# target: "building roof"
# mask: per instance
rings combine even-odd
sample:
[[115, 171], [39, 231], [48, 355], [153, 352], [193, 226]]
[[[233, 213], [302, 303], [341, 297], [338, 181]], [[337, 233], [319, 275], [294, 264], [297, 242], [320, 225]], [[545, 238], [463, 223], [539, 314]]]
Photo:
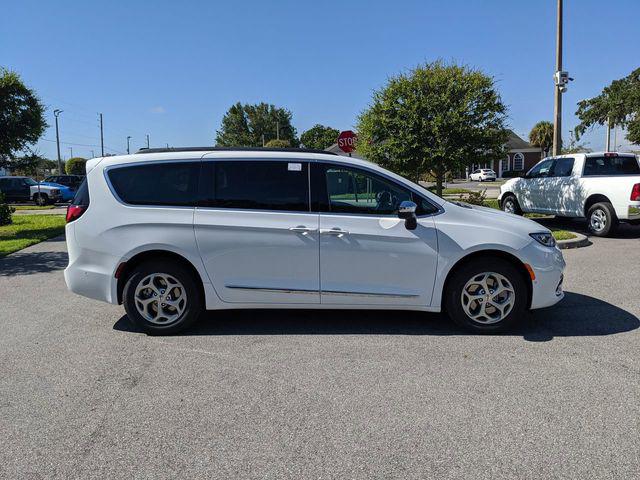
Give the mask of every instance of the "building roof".
[[508, 130], [509, 134], [509, 137], [506, 144], [508, 150], [514, 150], [533, 149], [538, 148], [533, 146], [528, 142], [523, 139], [514, 132], [512, 130]]

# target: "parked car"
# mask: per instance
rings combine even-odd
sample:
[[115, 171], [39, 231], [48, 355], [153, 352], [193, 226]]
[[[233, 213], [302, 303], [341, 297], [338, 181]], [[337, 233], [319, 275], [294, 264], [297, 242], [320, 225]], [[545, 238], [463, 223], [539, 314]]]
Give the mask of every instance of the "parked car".
[[495, 172], [491, 169], [478, 169], [470, 174], [470, 181], [478, 181], [480, 182], [485, 181], [495, 181], [497, 176]]
[[550, 231], [533, 221], [487, 208], [448, 202], [416, 184], [378, 166], [361, 160], [311, 151], [195, 149], [152, 149], [132, 155], [92, 159], [87, 162], [87, 177], [67, 212], [66, 234], [69, 262], [64, 274], [69, 289], [78, 294], [115, 304], [123, 303], [129, 318], [145, 331], [155, 334], [175, 333], [193, 323], [203, 310], [242, 308], [388, 309], [445, 312], [458, 324], [476, 332], [504, 331], [522, 318], [525, 310], [551, 306], [562, 298], [563, 258]]
[[587, 218], [589, 232], [597, 236], [606, 236], [614, 231], [619, 222], [640, 223], [640, 165], [636, 156], [632, 154], [601, 152], [602, 153], [573, 154], [543, 159], [530, 170], [525, 177], [510, 180], [502, 186], [499, 198], [502, 209], [506, 212], [518, 214], [527, 213], [543, 213], [573, 218]]
[[69, 188], [75, 192], [81, 184], [84, 177], [80, 175], [50, 175], [44, 179], [44, 182], [49, 182], [58, 184], [63, 185]]
[[48, 182], [44, 181], [38, 183], [41, 185], [53, 187], [59, 189], [60, 193], [60, 200], [63, 202], [68, 202], [72, 200], [75, 195], [75, 191], [68, 187], [64, 185], [59, 184], [52, 182]]
[[42, 206], [62, 200], [61, 189], [58, 187], [40, 184], [31, 178], [18, 176], [5, 176], [0, 178], [0, 189], [4, 194], [7, 201], [12, 202], [24, 202], [33, 201], [38, 205]]

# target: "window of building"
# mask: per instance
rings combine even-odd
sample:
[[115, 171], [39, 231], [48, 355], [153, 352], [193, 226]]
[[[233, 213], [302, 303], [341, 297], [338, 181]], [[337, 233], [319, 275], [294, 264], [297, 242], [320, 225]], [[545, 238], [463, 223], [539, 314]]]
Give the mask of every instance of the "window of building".
[[516, 171], [520, 171], [524, 170], [524, 154], [523, 154], [519, 152], [514, 154], [513, 159], [513, 170]]

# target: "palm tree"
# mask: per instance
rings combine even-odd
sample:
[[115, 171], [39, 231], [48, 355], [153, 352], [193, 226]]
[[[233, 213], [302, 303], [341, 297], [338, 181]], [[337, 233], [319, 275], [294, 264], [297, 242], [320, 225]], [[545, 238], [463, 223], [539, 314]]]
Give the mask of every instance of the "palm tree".
[[529, 134], [529, 141], [533, 146], [541, 148], [542, 151], [541, 156], [543, 158], [547, 156], [553, 144], [554, 131], [553, 124], [548, 121], [540, 121], [532, 128]]

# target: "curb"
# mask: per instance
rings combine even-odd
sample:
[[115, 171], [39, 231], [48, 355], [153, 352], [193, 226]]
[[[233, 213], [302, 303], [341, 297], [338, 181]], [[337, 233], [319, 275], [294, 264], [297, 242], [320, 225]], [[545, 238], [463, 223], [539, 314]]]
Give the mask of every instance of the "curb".
[[591, 245], [591, 243], [587, 236], [581, 234], [576, 232], [569, 232], [577, 236], [574, 239], [562, 240], [557, 241], [557, 244], [560, 249], [569, 249], [585, 247]]

